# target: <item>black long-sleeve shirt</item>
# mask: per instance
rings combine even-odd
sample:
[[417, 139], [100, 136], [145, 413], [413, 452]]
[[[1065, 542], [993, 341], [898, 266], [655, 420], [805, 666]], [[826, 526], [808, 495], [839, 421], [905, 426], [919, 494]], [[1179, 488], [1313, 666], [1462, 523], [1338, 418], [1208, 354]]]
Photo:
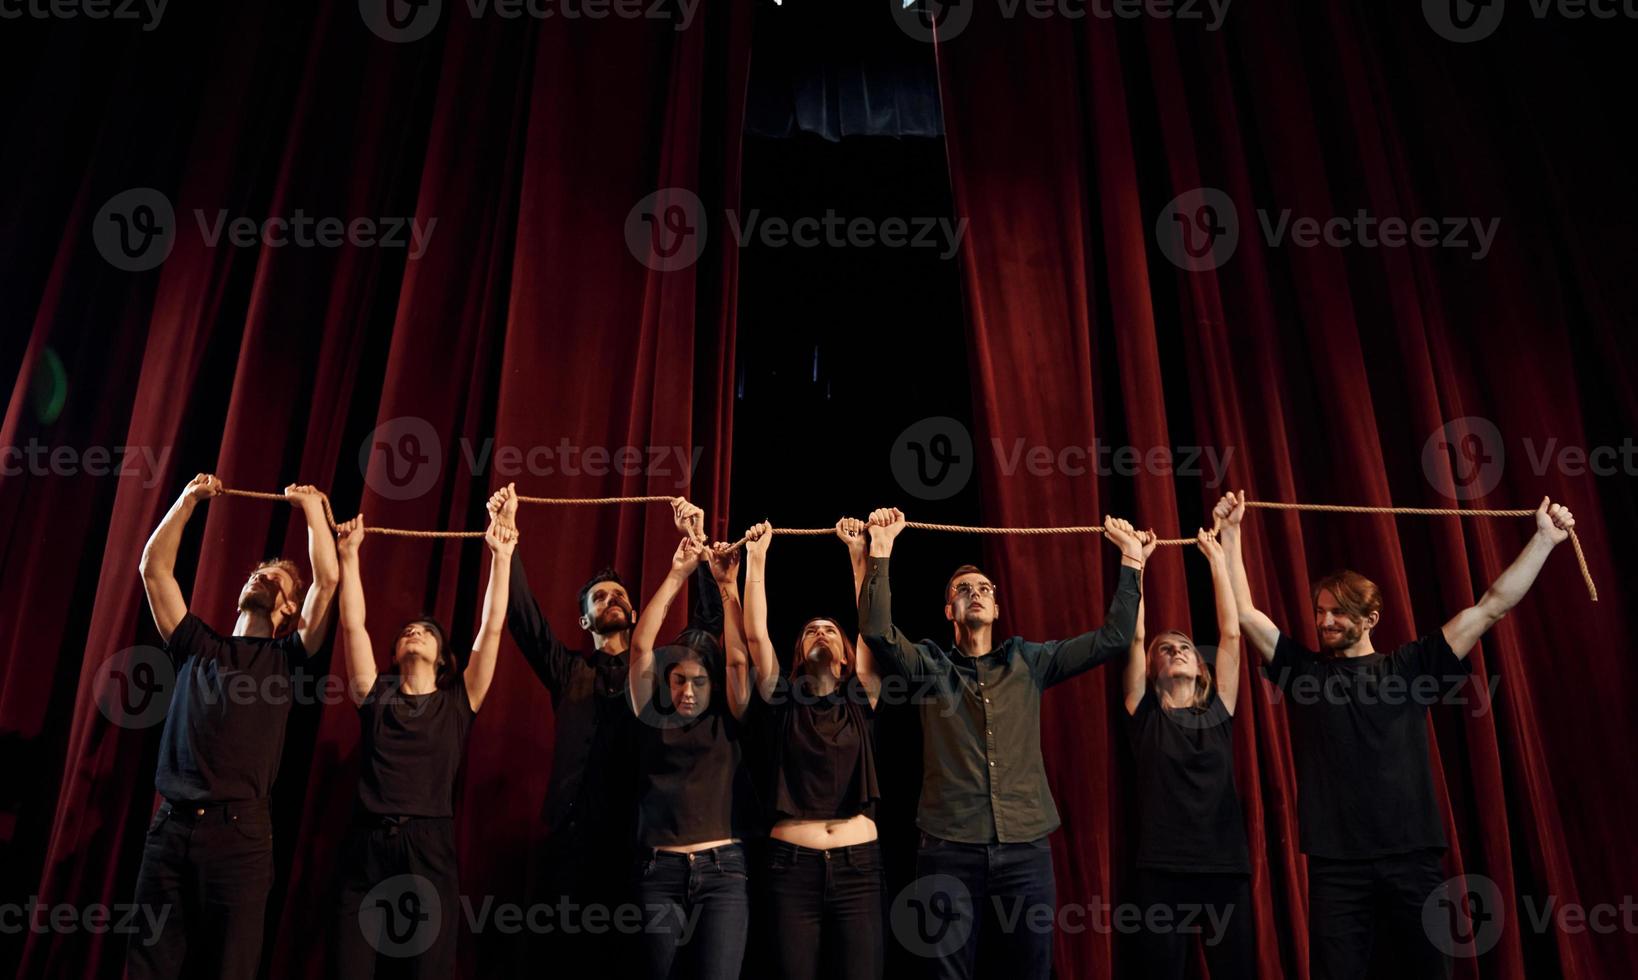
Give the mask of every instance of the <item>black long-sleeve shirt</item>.
[[972, 657], [956, 649], [946, 650], [931, 639], [912, 644], [892, 623], [887, 558], [871, 558], [859, 602], [860, 633], [884, 668], [930, 685], [932, 696], [922, 699], [923, 779], [917, 822], [928, 835], [965, 843], [1020, 843], [1040, 839], [1061, 823], [1046, 779], [1040, 744], [1040, 701], [1043, 690], [1126, 653], [1135, 631], [1140, 586], [1137, 570], [1123, 566], [1103, 627], [1069, 639], [1040, 643], [1011, 636], [983, 656]]
[[[626, 693], [629, 658], [592, 650], [573, 650], [564, 645], [551, 628], [528, 585], [520, 553], [513, 552], [508, 605], [508, 629], [529, 665], [553, 697], [555, 734], [552, 765], [543, 817], [549, 835], [577, 834], [583, 829], [608, 844], [628, 845], [635, 822], [637, 768], [632, 715]], [[694, 604], [688, 626], [720, 634], [724, 617], [716, 583], [703, 563], [695, 574]]]

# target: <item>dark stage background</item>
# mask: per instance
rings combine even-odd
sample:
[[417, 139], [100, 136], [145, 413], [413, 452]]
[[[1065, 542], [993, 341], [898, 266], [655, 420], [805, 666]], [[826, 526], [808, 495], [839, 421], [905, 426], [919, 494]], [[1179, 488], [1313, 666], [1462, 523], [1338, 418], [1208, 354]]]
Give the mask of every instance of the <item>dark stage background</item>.
[[[0, 902], [129, 902], [148, 814], [159, 728], [114, 725], [96, 703], [112, 657], [156, 639], [135, 570], [142, 543], [186, 479], [205, 470], [247, 490], [311, 481], [379, 526], [475, 528], [500, 471], [468, 460], [484, 446], [665, 447], [702, 452], [693, 475], [517, 475], [523, 493], [570, 496], [687, 492], [725, 537], [758, 520], [813, 527], [895, 503], [919, 520], [998, 525], [1088, 524], [1115, 512], [1171, 537], [1194, 528], [1229, 485], [1266, 499], [1418, 506], [1529, 507], [1547, 493], [1573, 507], [1602, 600], [1590, 605], [1567, 548], [1474, 656], [1495, 700], [1433, 711], [1452, 869], [1493, 879], [1507, 914], [1494, 946], [1457, 964], [1458, 977], [1623, 977], [1638, 973], [1635, 937], [1532, 925], [1529, 908], [1623, 902], [1638, 881], [1626, 752], [1636, 738], [1628, 617], [1638, 587], [1633, 463], [1604, 476], [1536, 462], [1544, 447], [1621, 447], [1638, 435], [1631, 352], [1634, 190], [1624, 152], [1633, 23], [1510, 10], [1492, 38], [1460, 45], [1438, 35], [1414, 4], [1238, 0], [1217, 32], [1186, 21], [1014, 16], [981, 2], [935, 49], [896, 27], [885, 4], [702, 3], [667, 19], [504, 19], [452, 3], [426, 38], [393, 44], [372, 33], [352, 2], [174, 3], [154, 31], [127, 22], [1, 20], [0, 364], [12, 380], [0, 447], [67, 447], [74, 462], [0, 474], [0, 754]], [[1255, 514], [1248, 518], [1253, 587], [1275, 621], [1309, 642], [1307, 581], [1342, 562], [1373, 576], [1387, 593], [1382, 643], [1429, 631], [1474, 598], [1526, 541], [1528, 522]], [[337, 848], [354, 792], [356, 721], [345, 704], [296, 706], [274, 802], [279, 865], [265, 957], [267, 977], [322, 976]], [[550, 702], [508, 641], [464, 770], [458, 831], [466, 893], [520, 902], [550, 757]], [[1107, 670], [1049, 694], [1043, 742], [1065, 828], [1053, 837], [1061, 905], [1123, 900], [1130, 871], [1132, 773]], [[1002, 585], [1003, 634], [1066, 636], [1102, 617], [1114, 560], [1097, 538], [981, 539], [912, 532], [895, 562], [899, 621], [914, 635], [945, 637], [936, 592], [955, 563], [981, 559]], [[1261, 974], [1306, 977], [1305, 901], [1287, 726], [1260, 680], [1241, 703], [1236, 762], [1254, 860]], [[552, 622], [569, 628], [578, 583], [611, 559], [646, 596], [666, 566], [675, 536], [658, 508], [524, 509], [524, 562]], [[224, 629], [243, 567], [270, 552], [303, 552], [304, 532], [282, 505], [219, 499], [192, 521], [179, 570], [193, 608]], [[374, 539], [366, 550], [372, 623], [429, 610], [468, 634], [481, 593], [482, 547]], [[1457, 249], [1275, 246], [1265, 242], [1257, 213], [1499, 218], [1495, 247], [1481, 260]], [[191, 214], [288, 215], [438, 219], [427, 249], [207, 246]], [[966, 219], [957, 257], [938, 249], [737, 244], [726, 210], [767, 215]], [[1203, 447], [1231, 455], [1224, 487], [1199, 474], [1036, 475], [1007, 465], [1018, 439], [1026, 446]], [[769, 565], [777, 646], [810, 614], [851, 608], [847, 565], [835, 541], [779, 539]], [[143, 186], [163, 193], [178, 217], [174, 249], [158, 268], [132, 272], [106, 259], [92, 232], [111, 197]], [[1238, 213], [1239, 247], [1219, 268], [1183, 272], [1166, 255], [1167, 202], [1199, 187], [1222, 188]], [[27, 977], [119, 976], [124, 945], [116, 936], [0, 932], [0, 956]], [[627, 224], [650, 193], [687, 187], [703, 201], [698, 260], [667, 272], [628, 245]], [[906, 877], [919, 763], [914, 717], [888, 709], [882, 739], [891, 897]], [[1198, 559], [1164, 551], [1148, 572], [1149, 623], [1212, 634], [1210, 596]], [[972, 438], [970, 478], [932, 493], [905, 478], [904, 431], [943, 416]], [[1127, 938], [1092, 929], [1057, 937], [1061, 977], [1136, 977]], [[466, 976], [522, 975], [516, 942], [491, 931], [462, 938]], [[1423, 455], [1447, 420], [1487, 419], [1480, 457]], [[122, 478], [89, 474], [91, 447], [143, 447], [164, 461]], [[368, 444], [426, 432], [407, 481]], [[1476, 462], [1495, 485], [1459, 502], [1440, 490]], [[766, 975], [757, 936], [746, 976]]]

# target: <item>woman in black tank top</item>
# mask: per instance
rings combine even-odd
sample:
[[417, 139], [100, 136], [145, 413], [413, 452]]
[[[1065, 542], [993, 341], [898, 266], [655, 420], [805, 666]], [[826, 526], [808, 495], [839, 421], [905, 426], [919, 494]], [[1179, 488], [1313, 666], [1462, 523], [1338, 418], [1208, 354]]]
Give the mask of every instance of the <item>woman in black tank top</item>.
[[343, 855], [334, 973], [347, 980], [374, 976], [378, 954], [393, 958], [409, 976], [447, 977], [455, 974], [459, 887], [453, 824], [456, 781], [473, 721], [490, 688], [508, 601], [511, 558], [518, 536], [511, 524], [493, 520], [484, 536], [492, 555], [482, 621], [467, 667], [462, 671], [440, 625], [421, 617], [404, 624], [393, 638], [391, 669], [379, 673], [365, 621], [365, 604], [359, 564], [360, 545], [365, 534], [362, 515], [339, 526], [338, 556], [341, 570], [339, 603], [345, 675], [359, 715], [361, 768], [353, 823]]
[[[869, 651], [861, 641], [850, 641], [835, 618], [810, 618], [799, 635], [790, 671], [782, 677], [768, 630], [765, 572], [772, 527], [763, 522], [747, 532], [745, 632], [760, 700], [761, 734], [756, 741], [771, 748], [769, 801], [773, 822], [766, 875], [781, 977], [808, 980], [822, 976], [858, 980], [881, 977], [883, 968], [883, 873], [873, 812], [879, 795], [873, 745], [874, 710], [881, 684]], [[865, 522], [846, 518], [837, 524], [836, 534], [848, 547], [854, 573], [855, 597], [865, 578]]]
[[[1196, 544], [1210, 562], [1216, 598], [1219, 647], [1215, 652], [1198, 648], [1184, 632], [1165, 630], [1146, 646], [1142, 602], [1124, 680], [1128, 727], [1137, 763], [1139, 807], [1135, 894], [1146, 924], [1169, 923], [1165, 928], [1147, 928], [1140, 938], [1146, 978], [1181, 980], [1196, 935], [1201, 939], [1213, 979], [1254, 977], [1254, 940], [1249, 889], [1249, 856], [1233, 771], [1232, 723], [1240, 679], [1240, 642], [1237, 608], [1224, 554], [1214, 532], [1201, 529]], [[1146, 532], [1145, 563], [1154, 546], [1154, 532]]]

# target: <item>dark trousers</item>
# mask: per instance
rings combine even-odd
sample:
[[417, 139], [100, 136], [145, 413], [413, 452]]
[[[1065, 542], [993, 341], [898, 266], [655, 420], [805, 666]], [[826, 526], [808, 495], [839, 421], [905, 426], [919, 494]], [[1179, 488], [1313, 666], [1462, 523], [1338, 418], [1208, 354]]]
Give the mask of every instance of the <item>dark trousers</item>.
[[550, 906], [553, 910], [545, 928], [529, 931], [526, 938], [527, 951], [520, 976], [539, 977], [541, 964], [552, 964], [553, 972], [568, 976], [581, 975], [632, 976], [642, 972], [642, 956], [626, 923], [646, 921], [639, 907], [630, 871], [630, 839], [562, 832], [547, 838], [538, 857], [530, 902]]
[[781, 975], [786, 980], [813, 980], [821, 976], [846, 980], [878, 980], [882, 977], [884, 948], [883, 873], [879, 846], [876, 842], [819, 850], [771, 839], [767, 863], [767, 889]]
[[1373, 955], [1394, 962], [1390, 973], [1398, 980], [1441, 980], [1450, 976], [1450, 960], [1434, 945], [1423, 923], [1423, 905], [1444, 880], [1441, 850], [1423, 850], [1369, 860], [1338, 860], [1310, 857], [1308, 863], [1309, 900], [1310, 974], [1313, 980], [1355, 980], [1366, 977]]
[[[267, 803], [192, 806], [164, 802], [154, 816], [146, 836], [135, 896], [144, 922], [128, 947], [127, 964], [130, 980], [189, 977], [251, 979], [258, 973], [267, 898], [273, 881], [272, 832]], [[150, 919], [161, 924], [152, 932], [146, 922]]]
[[379, 957], [392, 963], [394, 976], [449, 978], [455, 975], [459, 917], [459, 883], [451, 818], [396, 818], [360, 817], [347, 837], [344, 853], [334, 952], [334, 976], [340, 980], [367, 980], [375, 975]]
[[1255, 975], [1255, 939], [1249, 883], [1247, 875], [1175, 873], [1138, 868], [1133, 890], [1144, 917], [1140, 943], [1147, 980], [1181, 980], [1196, 938], [1201, 940], [1212, 980], [1251, 980]]
[[949, 841], [922, 833], [916, 868], [917, 878], [902, 902], [896, 900], [893, 916], [894, 934], [903, 945], [932, 962], [931, 975], [942, 980], [968, 980], [976, 976], [1045, 980], [1050, 976], [1056, 906], [1055, 881], [1048, 838], [1026, 843], [967, 844]]
[[747, 863], [743, 848], [735, 844], [687, 854], [655, 850], [639, 861], [636, 889], [644, 914], [643, 944], [647, 965], [647, 975], [655, 980], [681, 976], [703, 980], [732, 980], [740, 975], [747, 940], [749, 912]]

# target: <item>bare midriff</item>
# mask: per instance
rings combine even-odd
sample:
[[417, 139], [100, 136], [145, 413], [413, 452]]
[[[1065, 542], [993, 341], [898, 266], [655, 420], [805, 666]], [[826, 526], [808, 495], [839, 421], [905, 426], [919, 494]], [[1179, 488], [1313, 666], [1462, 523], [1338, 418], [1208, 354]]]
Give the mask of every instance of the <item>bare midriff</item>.
[[878, 837], [876, 823], [870, 818], [862, 813], [847, 819], [835, 820], [807, 820], [789, 819], [780, 821], [771, 832], [771, 838], [798, 846], [818, 850], [849, 846], [875, 841]]

